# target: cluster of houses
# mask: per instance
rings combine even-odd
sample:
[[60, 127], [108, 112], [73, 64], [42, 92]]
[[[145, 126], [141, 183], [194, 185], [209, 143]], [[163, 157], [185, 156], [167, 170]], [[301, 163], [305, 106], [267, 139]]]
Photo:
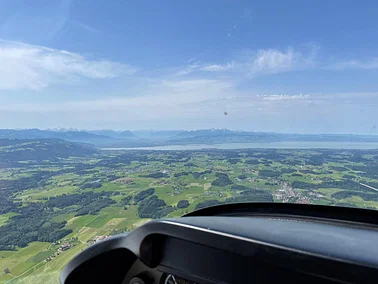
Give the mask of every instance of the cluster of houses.
[[[68, 250], [74, 246], [75, 241], [74, 239], [74, 243], [67, 242], [61, 243], [61, 241], [58, 241], [51, 244], [54, 245], [59, 245], [59, 246], [56, 252], [54, 252], [51, 256], [47, 257], [45, 261], [50, 261], [54, 258], [58, 256], [63, 252]], [[88, 244], [91, 245], [105, 239], [109, 237], [109, 235], [104, 235], [102, 236], [95, 236], [94, 238], [87, 241]]]
[[[45, 259], [46, 262], [50, 261], [54, 258], [62, 253], [62, 252], [67, 250], [74, 246], [70, 243], [69, 242], [65, 242], [58, 247], [57, 251], [50, 256]], [[55, 245], [60, 244], [60, 241], [57, 242], [52, 244]]]
[[295, 203], [304, 204], [310, 204], [312, 203], [310, 199], [306, 196], [304, 196], [301, 194], [295, 191], [294, 190], [290, 185], [286, 183], [282, 183], [280, 189], [274, 194], [274, 198], [277, 200], [281, 201], [284, 203], [289, 202], [293, 202], [291, 198], [296, 198]]
[[73, 246], [69, 243], [67, 242], [63, 244], [58, 248], [58, 252], [66, 251], [67, 250], [71, 248]]
[[87, 241], [88, 244], [91, 245], [98, 242], [99, 241], [101, 241], [111, 236], [107, 235], [103, 235], [105, 236], [95, 236], [94, 238]]
[[312, 203], [309, 198], [305, 196], [302, 196], [298, 198], [295, 203], [300, 204], [310, 204]]

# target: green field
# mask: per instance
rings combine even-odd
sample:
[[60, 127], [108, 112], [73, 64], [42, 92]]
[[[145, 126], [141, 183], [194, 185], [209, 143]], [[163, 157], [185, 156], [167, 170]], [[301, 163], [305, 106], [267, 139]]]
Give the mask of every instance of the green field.
[[0, 226], [1, 226], [7, 223], [9, 219], [10, 218], [19, 214], [15, 213], [16, 212], [7, 212], [9, 213], [1, 214], [0, 217]]
[[[378, 209], [378, 192], [361, 184], [377, 188], [378, 168], [378, 151], [344, 150], [243, 150], [177, 151], [153, 152], [144, 151], [116, 152], [100, 152], [90, 156], [62, 158], [57, 161], [18, 161], [0, 170], [0, 183], [7, 203], [0, 203], [0, 279], [0, 283], [58, 283], [59, 273], [72, 257], [89, 246], [88, 242], [96, 237], [129, 231], [154, 218], [177, 217], [214, 202], [287, 202], [326, 205], [353, 206], [363, 208]], [[67, 242], [73, 245], [69, 250], [59, 252], [58, 248]], [[177, 208], [181, 200], [188, 200], [189, 206], [185, 208]], [[18, 235], [16, 228], [26, 230]], [[24, 238], [30, 238], [31, 242], [23, 243]], [[31, 225], [25, 229], [25, 224]]]

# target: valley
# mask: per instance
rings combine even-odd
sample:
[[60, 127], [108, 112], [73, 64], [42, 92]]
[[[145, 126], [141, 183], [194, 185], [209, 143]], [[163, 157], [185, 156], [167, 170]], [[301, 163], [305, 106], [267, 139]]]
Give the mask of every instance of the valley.
[[378, 150], [328, 149], [241, 149], [223, 150], [219, 149], [150, 151], [146, 150], [124, 150], [102, 151], [89, 145], [69, 142], [57, 139], [9, 140], [3, 139], [0, 146], [0, 283], [58, 283], [59, 272], [72, 257], [93, 243], [112, 235], [127, 232], [153, 219], [160, 218], [178, 217], [194, 210], [213, 205], [237, 202], [283, 202], [324, 205], [358, 207], [368, 209], [378, 209]]

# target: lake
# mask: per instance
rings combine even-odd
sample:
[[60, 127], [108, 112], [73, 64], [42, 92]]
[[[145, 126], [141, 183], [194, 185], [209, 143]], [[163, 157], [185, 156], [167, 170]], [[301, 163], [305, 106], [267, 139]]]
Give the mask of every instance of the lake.
[[271, 143], [234, 143], [214, 144], [210, 145], [202, 144], [173, 145], [161, 146], [144, 147], [124, 148], [101, 148], [104, 150], [155, 150], [159, 151], [168, 150], [190, 150], [213, 149], [260, 149], [258, 148], [267, 149], [273, 148], [284, 149], [312, 149], [316, 148], [327, 149], [378, 149], [378, 143], [374, 142], [273, 142]]

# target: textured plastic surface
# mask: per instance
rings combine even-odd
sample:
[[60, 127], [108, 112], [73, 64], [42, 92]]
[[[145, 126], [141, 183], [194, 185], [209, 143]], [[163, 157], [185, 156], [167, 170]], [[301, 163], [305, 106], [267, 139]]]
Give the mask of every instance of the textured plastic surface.
[[[76, 283], [71, 279], [84, 279], [90, 272], [90, 266], [102, 268], [103, 255], [118, 249], [122, 249], [127, 252], [114, 259], [114, 267], [123, 270], [116, 275], [126, 275], [133, 263], [132, 259], [138, 258], [150, 269], [158, 269], [169, 274], [174, 272], [184, 278], [196, 280], [201, 283], [227, 282], [245, 279], [263, 280], [273, 276], [279, 279], [286, 276], [293, 280], [323, 279], [323, 281], [333, 281], [351, 283], [378, 283], [378, 233], [376, 225], [361, 222], [355, 217], [352, 222], [343, 221], [343, 216], [335, 219], [335, 210], [332, 214], [332, 219], [325, 218], [323, 210], [321, 218], [316, 214], [312, 219], [307, 212], [302, 217], [297, 209], [292, 217], [287, 211], [282, 215], [271, 210], [264, 210], [264, 214], [242, 213], [238, 212], [237, 217], [219, 216], [190, 217], [152, 221], [140, 227], [129, 234], [113, 237], [90, 247], [75, 257], [66, 267], [61, 275], [61, 283]], [[240, 268], [246, 263], [258, 267], [259, 279], [249, 273], [256, 273], [256, 269], [235, 269], [235, 263], [239, 263]], [[106, 279], [106, 283], [119, 283], [119, 278], [112, 278], [103, 279], [99, 276], [97, 284]], [[186, 254], [181, 254], [179, 250], [190, 253], [191, 261], [185, 261]], [[211, 260], [198, 265], [201, 259]], [[239, 278], [232, 278], [237, 270]], [[250, 217], [238, 217], [245, 214]], [[112, 263], [111, 259], [107, 258], [106, 261]], [[124, 266], [118, 266], [120, 261]], [[277, 275], [271, 275], [274, 270]], [[236, 215], [229, 211], [229, 215]]]
[[293, 219], [274, 217], [267, 218], [255, 217], [189, 217], [171, 221], [187, 225], [194, 225], [210, 231], [222, 232], [236, 236], [245, 238], [255, 242], [260, 242], [265, 244], [304, 252], [330, 258], [341, 259], [347, 261], [374, 266], [378, 266], [378, 232], [376, 227], [365, 227], [355, 226], [348, 224], [341, 224], [325, 223], [317, 221], [308, 221], [301, 219]]

